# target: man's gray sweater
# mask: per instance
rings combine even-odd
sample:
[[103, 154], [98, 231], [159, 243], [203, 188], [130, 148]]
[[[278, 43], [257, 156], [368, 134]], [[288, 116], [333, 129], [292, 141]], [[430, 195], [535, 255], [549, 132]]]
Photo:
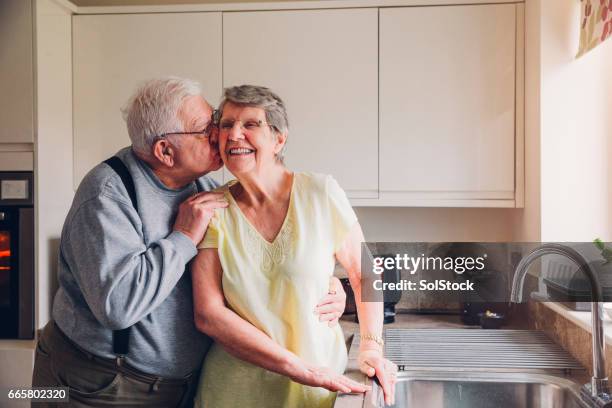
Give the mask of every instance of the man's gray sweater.
[[117, 153], [126, 165], [134, 180], [138, 209], [134, 208], [119, 176], [108, 165], [100, 164], [87, 174], [80, 184], [65, 222], [61, 236], [59, 268], [59, 288], [53, 303], [53, 317], [60, 328], [69, 338], [86, 350], [101, 357], [114, 358], [112, 350], [112, 331], [132, 326], [127, 362], [143, 372], [170, 378], [180, 378], [198, 369], [212, 340], [196, 330], [194, 322], [191, 277], [186, 271], [187, 264], [197, 253], [196, 247], [187, 236], [172, 229], [179, 204], [197, 191], [196, 182], [201, 190], [211, 190], [218, 185], [206, 176], [180, 190], [173, 190], [164, 186], [145, 163], [136, 158], [129, 147]]

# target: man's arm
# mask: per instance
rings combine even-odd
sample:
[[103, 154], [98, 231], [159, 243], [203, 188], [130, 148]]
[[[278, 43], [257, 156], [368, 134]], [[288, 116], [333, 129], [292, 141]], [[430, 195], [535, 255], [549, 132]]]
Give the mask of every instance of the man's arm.
[[319, 321], [323, 322], [327, 322], [330, 327], [337, 325], [340, 318], [344, 312], [346, 305], [346, 292], [345, 292], [341, 282], [336, 276], [330, 278], [330, 287], [328, 293], [319, 302], [316, 306], [314, 311], [319, 317]]
[[201, 249], [192, 265], [192, 276], [194, 296], [194, 309], [196, 327], [213, 338], [219, 343], [232, 355], [243, 360], [288, 377], [301, 384], [317, 387], [323, 387], [332, 391], [353, 392], [365, 392], [367, 387], [338, 374], [325, 367], [319, 367], [308, 364], [297, 356], [275, 342], [260, 330], [239, 316], [226, 305], [221, 282], [222, 270], [218, 254], [216, 249]]
[[[185, 221], [166, 237], [146, 247], [140, 232], [142, 228], [140, 218], [131, 204], [103, 195], [84, 203], [74, 216], [62, 246], [62, 252], [81, 290], [90, 309], [101, 324], [113, 330], [129, 327], [147, 315], [166, 299], [184, 272], [186, 264], [197, 252], [194, 242], [202, 238], [214, 208], [224, 206], [213, 193], [208, 193], [210, 202], [202, 203], [203, 194], [190, 198], [190, 205], [182, 204], [176, 219]], [[188, 226], [185, 220], [190, 220], [192, 225]]]

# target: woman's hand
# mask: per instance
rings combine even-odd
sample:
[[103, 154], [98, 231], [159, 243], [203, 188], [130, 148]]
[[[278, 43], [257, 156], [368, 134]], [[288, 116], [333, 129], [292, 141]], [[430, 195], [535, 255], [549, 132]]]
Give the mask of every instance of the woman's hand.
[[369, 377], [373, 377], [374, 375], [378, 378], [383, 390], [385, 402], [386, 405], [390, 405], [394, 404], [395, 386], [397, 379], [397, 366], [389, 360], [383, 357], [381, 350], [369, 349], [362, 349], [359, 354], [358, 361], [360, 370]]
[[294, 381], [301, 384], [314, 387], [321, 387], [334, 392], [353, 393], [364, 393], [371, 388], [363, 384], [359, 383], [343, 375], [335, 373], [333, 370], [327, 367], [317, 366], [309, 364], [296, 357], [291, 370], [289, 377]]

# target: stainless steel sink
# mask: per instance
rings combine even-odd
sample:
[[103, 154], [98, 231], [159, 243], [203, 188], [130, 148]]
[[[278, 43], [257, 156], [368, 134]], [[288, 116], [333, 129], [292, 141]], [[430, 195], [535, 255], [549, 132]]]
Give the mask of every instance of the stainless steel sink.
[[[419, 407], [430, 408], [585, 408], [579, 396], [579, 384], [564, 378], [542, 374], [499, 373], [487, 372], [436, 372], [400, 372], [396, 388], [394, 408]], [[384, 407], [381, 388], [375, 384], [372, 391], [366, 394], [363, 408]]]
[[[570, 355], [541, 332], [521, 330], [396, 329], [386, 329], [385, 334], [385, 355], [400, 367], [395, 395], [394, 408], [586, 408], [581, 398], [581, 385], [588, 381], [588, 372]], [[381, 388], [374, 383], [372, 389], [366, 395], [344, 394], [336, 399], [335, 408], [375, 408], [384, 407]], [[350, 347], [348, 374], [360, 382], [364, 377], [359, 372], [357, 363], [359, 340], [357, 335]]]

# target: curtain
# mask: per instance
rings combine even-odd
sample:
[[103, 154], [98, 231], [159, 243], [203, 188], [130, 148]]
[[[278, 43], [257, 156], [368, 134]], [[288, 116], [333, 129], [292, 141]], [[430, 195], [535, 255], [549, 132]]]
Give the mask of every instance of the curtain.
[[612, 36], [612, 0], [581, 0], [581, 11], [582, 16], [581, 23], [580, 48], [577, 56], [579, 57]]

